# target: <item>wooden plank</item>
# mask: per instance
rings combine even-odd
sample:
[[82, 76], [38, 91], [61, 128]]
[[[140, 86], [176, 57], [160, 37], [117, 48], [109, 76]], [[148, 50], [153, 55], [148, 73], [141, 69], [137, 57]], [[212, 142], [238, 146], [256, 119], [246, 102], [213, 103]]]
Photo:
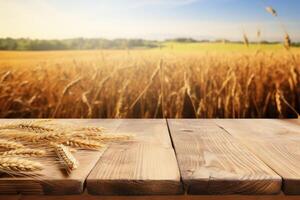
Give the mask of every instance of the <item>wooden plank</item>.
[[168, 120], [168, 122], [176, 153], [183, 181], [189, 194], [264, 194], [278, 194], [281, 190], [281, 178], [237, 140], [215, 124], [212, 120], [185, 120]]
[[283, 191], [287, 194], [300, 194], [300, 144], [299, 146], [300, 138], [300, 126], [292, 121], [290, 122], [279, 120], [257, 119], [256, 120], [245, 119], [243, 120], [216, 120], [217, 123], [242, 142], [276, 172], [283, 178]]
[[21, 196], [19, 195], [0, 195], [0, 199], [7, 200], [20, 200], [21, 198]]
[[[279, 121], [283, 121], [288, 123], [288, 124], [292, 124], [290, 123], [300, 126], [300, 118], [298, 119], [282, 119]], [[289, 125], [291, 126], [293, 125]]]
[[[27, 177], [11, 177], [7, 175], [2, 174], [0, 177], [0, 194], [48, 194], [54, 195], [63, 194], [63, 195], [70, 194], [79, 194], [83, 192], [85, 180], [88, 175], [96, 163], [103, 152], [91, 151], [77, 151], [74, 155], [78, 160], [80, 164], [80, 167], [72, 172], [68, 177], [65, 172], [61, 169], [60, 169], [58, 164], [51, 165], [55, 160], [55, 158], [49, 158], [45, 162], [45, 157], [41, 162], [45, 164], [45, 169], [40, 172], [41, 176], [37, 178]], [[113, 131], [118, 125], [121, 122], [117, 120], [56, 120], [57, 123], [64, 123], [77, 124], [92, 126], [94, 125], [101, 126]], [[2, 123], [9, 120], [0, 120], [0, 123]]]
[[174, 151], [170, 139], [166, 122], [164, 119], [153, 120], [146, 119], [140, 120], [131, 119], [133, 120], [123, 120], [116, 133], [130, 133], [135, 135], [132, 140], [112, 145], [106, 150], [95, 167], [92, 171], [87, 180], [87, 189], [90, 194], [99, 195], [153, 195], [180, 194], [183, 192], [180, 180], [180, 175]]
[[257, 195], [203, 195], [199, 196], [193, 195], [180, 195], [148, 196], [100, 196], [102, 197], [89, 195], [83, 194], [85, 195], [56, 196], [20, 196], [22, 197], [18, 200], [100, 200], [98, 199], [105, 200], [299, 200], [299, 196], [295, 196], [289, 195], [287, 196], [282, 194], [278, 195], [261, 195], [263, 196]]

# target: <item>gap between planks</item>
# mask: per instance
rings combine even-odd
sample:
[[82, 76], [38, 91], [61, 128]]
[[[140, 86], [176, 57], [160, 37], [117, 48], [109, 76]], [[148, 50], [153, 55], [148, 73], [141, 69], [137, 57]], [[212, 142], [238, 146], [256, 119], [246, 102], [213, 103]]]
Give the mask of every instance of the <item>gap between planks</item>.
[[[38, 179], [31, 177], [12, 177], [5, 175], [1, 175], [0, 180], [0, 194], [28, 194], [35, 195], [33, 194], [54, 195], [63, 195], [80, 194], [84, 191], [85, 187], [85, 182], [87, 177], [91, 170], [95, 165], [102, 153], [102, 151], [83, 151], [79, 150], [78, 152], [74, 153], [74, 155], [78, 160], [80, 164], [80, 168], [75, 170], [68, 176], [65, 174], [64, 170], [60, 168], [58, 164], [53, 165], [54, 158], [51, 158], [51, 163], [47, 163], [48, 161], [46, 159], [45, 169], [42, 170]], [[109, 130], [113, 130], [116, 125], [120, 122], [116, 120], [104, 119], [98, 120], [70, 119], [53, 119], [54, 123], [59, 123], [71, 125], [76, 124], [94, 126], [103, 126]], [[18, 121], [14, 120], [1, 119], [0, 123], [11, 121]], [[45, 163], [44, 158], [41, 162]], [[37, 158], [38, 160], [42, 158]]]
[[168, 123], [174, 144], [178, 162], [184, 184], [188, 194], [278, 194], [281, 190], [281, 177], [266, 165], [256, 156], [235, 138], [215, 124], [212, 120], [186, 119], [177, 120], [173, 119], [168, 119]]

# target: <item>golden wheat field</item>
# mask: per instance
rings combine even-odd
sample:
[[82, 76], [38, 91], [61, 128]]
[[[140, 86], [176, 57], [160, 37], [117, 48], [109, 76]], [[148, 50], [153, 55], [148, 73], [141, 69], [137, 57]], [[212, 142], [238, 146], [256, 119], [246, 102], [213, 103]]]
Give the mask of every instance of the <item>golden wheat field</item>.
[[229, 52], [181, 51], [151, 50], [97, 50], [95, 51], [60, 51], [38, 52], [0, 52], [0, 117], [21, 118], [158, 118], [166, 117], [171, 118], [191, 117], [210, 118], [287, 117], [298, 117], [300, 110], [300, 50], [289, 51], [285, 50], [267, 51], [262, 50]]

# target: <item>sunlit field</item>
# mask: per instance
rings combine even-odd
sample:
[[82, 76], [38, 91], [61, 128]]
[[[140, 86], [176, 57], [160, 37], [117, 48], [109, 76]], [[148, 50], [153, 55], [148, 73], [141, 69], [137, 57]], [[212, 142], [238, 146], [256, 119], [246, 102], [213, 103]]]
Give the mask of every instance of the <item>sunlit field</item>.
[[300, 110], [300, 50], [293, 48], [286, 50], [279, 44], [261, 45], [257, 44], [247, 47], [242, 44], [227, 44], [219, 43], [211, 44], [189, 43], [164, 43], [160, 48], [152, 49], [126, 50], [60, 51], [30, 52], [6, 51], [0, 52], [0, 117], [25, 117], [34, 118], [38, 117], [85, 118], [126, 118], [136, 117], [151, 118], [166, 117], [170, 118], [181, 117], [216, 118], [238, 118], [261, 117], [273, 118], [282, 117], [297, 117]]
[[[165, 42], [162, 46], [162, 49], [168, 51], [172, 50], [177, 51], [186, 51], [190, 52], [194, 51], [199, 52], [199, 51], [206, 52], [219, 52], [223, 53], [238, 52], [245, 52], [243, 53], [258, 51], [269, 51], [267, 52], [274, 51], [283, 50], [283, 48], [282, 44], [278, 43], [274, 44], [264, 44], [254, 43], [250, 45], [246, 48], [244, 44], [238, 43], [196, 43], [198, 42], [192, 43], [168, 42]], [[297, 47], [293, 49], [297, 51]]]

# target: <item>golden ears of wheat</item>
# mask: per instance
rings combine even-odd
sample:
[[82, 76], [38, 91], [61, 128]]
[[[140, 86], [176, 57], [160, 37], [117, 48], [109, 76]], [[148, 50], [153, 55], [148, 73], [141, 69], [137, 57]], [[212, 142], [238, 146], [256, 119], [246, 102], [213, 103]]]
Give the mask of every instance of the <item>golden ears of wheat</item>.
[[275, 17], [279, 16], [278, 15], [277, 12], [273, 7], [269, 6], [268, 5], [265, 9], [266, 11]]
[[0, 172], [4, 172], [10, 174], [14, 174], [31, 172], [35, 172], [44, 169], [44, 167], [40, 162], [30, 159], [37, 158], [40, 160], [48, 159], [54, 156], [58, 159], [62, 167], [69, 173], [78, 168], [79, 166], [79, 162], [73, 154], [77, 149], [84, 150], [99, 150], [105, 146], [109, 142], [126, 140], [132, 137], [132, 135], [121, 135], [107, 134], [102, 127], [93, 127], [89, 126], [77, 127], [79, 126], [73, 127], [70, 125], [52, 122], [51, 120], [33, 120], [29, 121], [19, 121], [0, 125], [0, 135], [2, 139], [0, 139]]

